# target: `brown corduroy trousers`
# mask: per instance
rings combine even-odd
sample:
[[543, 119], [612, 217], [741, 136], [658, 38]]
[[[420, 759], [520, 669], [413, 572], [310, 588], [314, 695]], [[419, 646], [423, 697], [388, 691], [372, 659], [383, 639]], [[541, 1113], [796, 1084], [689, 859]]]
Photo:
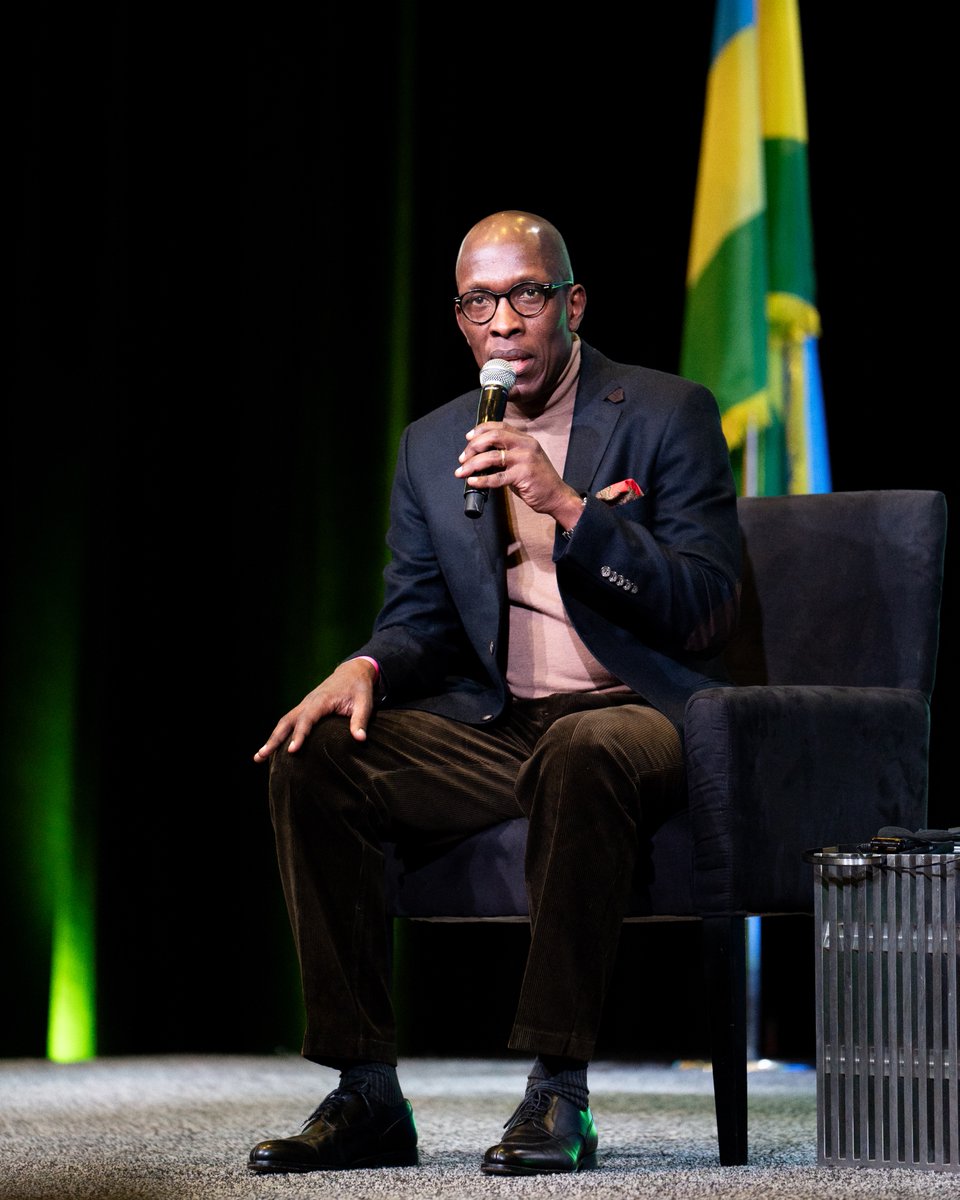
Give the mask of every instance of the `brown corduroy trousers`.
[[506, 715], [492, 726], [472, 726], [415, 710], [383, 709], [374, 716], [364, 743], [351, 739], [347, 718], [331, 717], [319, 722], [298, 752], [276, 751], [270, 766], [270, 798], [281, 877], [299, 957], [307, 1019], [302, 1053], [310, 1060], [332, 1066], [355, 1060], [397, 1061], [384, 890], [382, 841], [419, 845], [451, 840], [522, 814], [530, 820], [525, 865], [532, 937], [509, 1048], [591, 1059], [633, 875], [641, 828], [649, 830], [684, 802], [681, 743], [672, 722], [632, 694], [587, 693], [515, 702]]

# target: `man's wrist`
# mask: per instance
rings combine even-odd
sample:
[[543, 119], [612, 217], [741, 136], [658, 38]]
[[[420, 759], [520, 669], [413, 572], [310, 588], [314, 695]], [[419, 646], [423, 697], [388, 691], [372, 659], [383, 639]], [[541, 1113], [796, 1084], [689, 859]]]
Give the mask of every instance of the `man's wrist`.
[[373, 688], [375, 703], [382, 704], [386, 697], [386, 689], [383, 682], [383, 674], [378, 660], [368, 655], [356, 655], [351, 661], [363, 661], [369, 663], [374, 669], [375, 674], [371, 682], [372, 690]]
[[364, 661], [369, 663], [374, 667], [375, 674], [373, 682], [375, 686], [379, 681], [381, 674], [380, 666], [378, 661], [372, 657], [367, 655], [357, 655], [354, 660]]
[[578, 496], [578, 507], [574, 509], [574, 515], [573, 519], [569, 524], [566, 522], [560, 522], [562, 526], [561, 532], [561, 536], [565, 539], [569, 540], [575, 527], [579, 520], [588, 499], [587, 494]]

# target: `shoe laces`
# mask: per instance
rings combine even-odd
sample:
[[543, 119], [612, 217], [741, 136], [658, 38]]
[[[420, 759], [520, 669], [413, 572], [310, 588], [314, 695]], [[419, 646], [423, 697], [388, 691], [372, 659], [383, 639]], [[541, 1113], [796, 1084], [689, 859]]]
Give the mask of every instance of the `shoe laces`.
[[330, 1092], [319, 1104], [303, 1124], [302, 1129], [305, 1130], [317, 1121], [322, 1121], [327, 1125], [331, 1125], [331, 1118], [335, 1116], [347, 1101], [351, 1095], [359, 1093], [364, 1094], [367, 1089], [365, 1083], [346, 1089], [339, 1087]]
[[549, 1109], [555, 1094], [542, 1088], [536, 1088], [526, 1094], [514, 1112], [503, 1127], [508, 1131], [520, 1124], [528, 1122], [541, 1123], [539, 1119], [543, 1117]]

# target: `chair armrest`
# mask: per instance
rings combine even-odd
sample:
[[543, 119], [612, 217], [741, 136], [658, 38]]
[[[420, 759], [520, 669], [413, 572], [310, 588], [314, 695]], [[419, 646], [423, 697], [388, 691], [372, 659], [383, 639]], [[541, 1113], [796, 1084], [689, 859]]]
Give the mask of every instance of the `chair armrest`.
[[891, 688], [763, 685], [698, 691], [688, 702], [685, 714], [685, 751], [694, 859], [694, 899], [698, 911], [705, 914], [764, 912], [813, 912], [813, 869], [801, 859], [805, 849], [868, 840], [885, 824], [917, 829], [926, 824], [930, 706], [921, 691]]

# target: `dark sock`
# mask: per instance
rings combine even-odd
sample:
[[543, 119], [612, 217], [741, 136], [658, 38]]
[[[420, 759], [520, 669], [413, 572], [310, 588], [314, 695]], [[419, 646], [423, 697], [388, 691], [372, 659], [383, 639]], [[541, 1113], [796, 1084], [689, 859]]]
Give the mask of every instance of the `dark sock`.
[[370, 1061], [355, 1063], [341, 1069], [339, 1088], [348, 1091], [363, 1091], [369, 1098], [387, 1105], [396, 1105], [402, 1103], [403, 1097], [395, 1067], [387, 1063]]
[[575, 1104], [581, 1111], [588, 1108], [589, 1094], [587, 1083], [587, 1062], [561, 1056], [538, 1056], [528, 1077], [526, 1094], [543, 1088], [562, 1096]]

